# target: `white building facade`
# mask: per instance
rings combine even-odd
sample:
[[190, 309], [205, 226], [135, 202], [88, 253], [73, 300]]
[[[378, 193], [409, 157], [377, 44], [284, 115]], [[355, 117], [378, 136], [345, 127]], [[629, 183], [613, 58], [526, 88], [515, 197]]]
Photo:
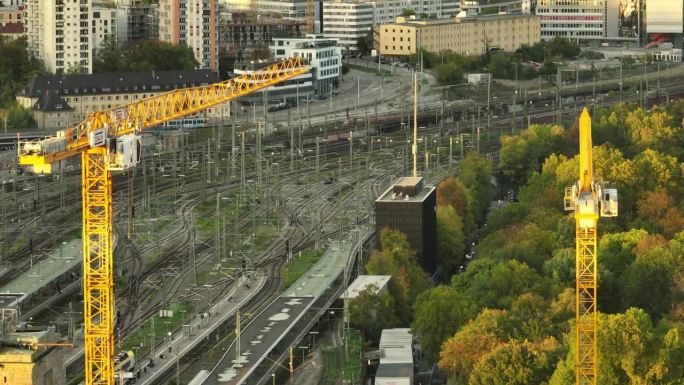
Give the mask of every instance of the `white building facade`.
[[357, 39], [366, 37], [372, 30], [374, 22], [374, 7], [373, 3], [359, 2], [335, 1], [333, 2], [327, 2], [323, 4], [323, 32], [325, 37], [337, 39], [341, 48], [347, 53], [351, 53], [357, 51]]
[[[541, 17], [541, 26], [542, 40], [550, 40], [557, 36], [576, 41], [582, 44], [601, 41], [620, 41], [627, 44], [632, 43], [637, 45], [641, 32], [642, 18], [641, 11], [642, 3], [638, 0], [538, 0], [535, 13]], [[656, 0], [652, 0], [649, 4], [658, 2]]]
[[159, 0], [159, 39], [173, 44], [184, 44], [191, 48], [195, 58], [200, 64], [200, 68], [210, 68], [217, 71], [218, 65], [218, 55], [217, 32], [218, 17], [217, 0]]
[[341, 75], [342, 65], [342, 49], [338, 45], [338, 40], [328, 38], [321, 35], [313, 35], [309, 34], [302, 38], [273, 38], [274, 44], [269, 47], [275, 58], [277, 60], [293, 57], [301, 57], [306, 59], [313, 77], [313, 88], [316, 95], [326, 95], [335, 87]]
[[29, 52], [35, 57], [43, 61], [47, 70], [54, 73], [73, 72], [92, 73], [92, 56], [93, 52], [92, 33], [92, 0], [82, 0], [78, 2], [65, 2], [61, 0], [27, 0], [25, 6], [24, 20]]
[[96, 55], [96, 51], [102, 47], [106, 39], [117, 39], [117, 13], [116, 8], [110, 7], [106, 7], [99, 5], [93, 5], [91, 35], [91, 41], [94, 52], [93, 55]]

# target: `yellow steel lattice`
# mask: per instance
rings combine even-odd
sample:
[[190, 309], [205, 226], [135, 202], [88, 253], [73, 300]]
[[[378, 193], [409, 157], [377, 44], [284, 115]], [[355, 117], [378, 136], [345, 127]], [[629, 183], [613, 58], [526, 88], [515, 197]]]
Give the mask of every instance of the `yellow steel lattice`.
[[581, 228], [577, 225], [576, 232], [576, 330], [577, 334], [576, 341], [576, 385], [596, 385], [597, 349], [597, 305], [596, 288], [597, 276], [596, 253], [596, 228]]
[[105, 166], [106, 148], [98, 147], [82, 153], [83, 249], [84, 313], [85, 339], [85, 368], [87, 385], [113, 385], [113, 363], [114, 345], [113, 320], [114, 314], [112, 239], [112, 202], [111, 175]]
[[[172, 91], [118, 107], [93, 113], [90, 117], [75, 127], [57, 132], [54, 137], [32, 142], [21, 142], [19, 150], [19, 164], [33, 167], [36, 172], [51, 172], [53, 163], [78, 155], [82, 155], [83, 263], [86, 385], [114, 385], [113, 355], [114, 351], [114, 294], [113, 290], [112, 203], [111, 172], [107, 168], [107, 149], [103, 147], [90, 148], [88, 134], [104, 128], [106, 137], [113, 138], [150, 128], [168, 121], [186, 116], [282, 82], [308, 72], [301, 58], [293, 58], [236, 78], [220, 83]], [[64, 146], [54, 146], [55, 142], [64, 141]]]

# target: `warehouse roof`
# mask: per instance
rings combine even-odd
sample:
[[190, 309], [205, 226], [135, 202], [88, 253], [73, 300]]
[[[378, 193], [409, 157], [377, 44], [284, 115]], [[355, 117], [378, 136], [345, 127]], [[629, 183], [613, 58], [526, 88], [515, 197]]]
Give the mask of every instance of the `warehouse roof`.
[[359, 275], [345, 291], [341, 296], [341, 298], [346, 299], [350, 299], [357, 298], [361, 292], [368, 288], [371, 284], [375, 286], [376, 292], [380, 291], [381, 292], [385, 289], [391, 277], [392, 276], [386, 275]]
[[34, 98], [39, 97], [47, 93], [52, 93], [63, 96], [129, 93], [157, 92], [170, 91], [176, 89], [210, 84], [220, 81], [218, 75], [207, 69], [202, 70], [151, 71], [141, 72], [115, 72], [92, 74], [54, 75], [39, 75], [32, 79], [18, 92], [17, 96], [22, 96]]
[[384, 352], [384, 356], [380, 360], [380, 364], [405, 363], [413, 364], [412, 344], [413, 339], [409, 328], [396, 328], [394, 329], [383, 329], [380, 340], [379, 347]]

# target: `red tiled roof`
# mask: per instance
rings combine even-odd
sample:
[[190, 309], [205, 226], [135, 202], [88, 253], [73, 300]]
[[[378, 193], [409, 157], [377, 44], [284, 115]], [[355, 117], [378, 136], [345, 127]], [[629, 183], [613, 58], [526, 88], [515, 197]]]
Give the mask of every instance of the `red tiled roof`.
[[0, 25], [0, 34], [20, 34], [24, 32], [24, 27], [23, 23], [17, 22], [15, 23], [8, 23], [3, 26]]

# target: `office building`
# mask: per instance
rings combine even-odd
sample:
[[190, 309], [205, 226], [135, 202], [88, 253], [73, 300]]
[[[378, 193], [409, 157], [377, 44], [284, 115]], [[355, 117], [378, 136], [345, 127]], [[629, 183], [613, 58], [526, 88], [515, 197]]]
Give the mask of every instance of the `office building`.
[[[87, 116], [96, 111], [112, 108], [176, 89], [206, 85], [220, 81], [218, 76], [210, 70], [181, 70], [179, 71], [163, 71], [112, 73], [103, 73], [88, 75], [39, 75], [28, 82], [16, 96], [16, 100], [22, 107], [30, 109], [40, 129], [60, 129], [81, 121]], [[230, 113], [229, 104], [225, 103], [205, 110], [202, 116], [209, 120], [215, 120], [228, 117]]]
[[533, 15], [479, 15], [481, 16], [435, 20], [423, 20], [398, 17], [396, 23], [380, 25], [378, 46], [381, 56], [406, 56], [417, 53], [421, 48], [433, 52], [449, 50], [462, 55], [479, 55], [485, 53], [487, 49], [497, 48], [506, 51], [513, 52], [523, 44], [532, 45], [540, 41], [540, 17]]
[[316, 94], [320, 94], [327, 95], [337, 84], [341, 75], [342, 65], [342, 52], [337, 40], [328, 38], [321, 35], [309, 34], [302, 38], [273, 38], [273, 44], [270, 49], [276, 60], [280, 60], [292, 57], [302, 57], [306, 59], [313, 77], [313, 88]]
[[43, 62], [47, 70], [54, 73], [76, 72], [87, 73], [92, 73], [92, 53], [93, 49], [92, 40], [92, 0], [82, 0], [78, 2], [66, 2], [59, 0], [26, 0], [24, 12], [25, 31], [27, 36], [29, 53]]
[[434, 186], [425, 185], [422, 177], [402, 177], [375, 201], [375, 210], [376, 228], [379, 233], [382, 229], [387, 228], [398, 230], [405, 234], [409, 243], [416, 253], [417, 258], [421, 265], [427, 272], [432, 273], [436, 272], [436, 190]]
[[[638, 45], [642, 27], [642, 3], [638, 0], [576, 0], [570, 1], [548, 0], [538, 0], [536, 7], [536, 12], [541, 18], [541, 40], [550, 40], [557, 36], [567, 38], [585, 45], [597, 45], [602, 42], [609, 42], [613, 41], [623, 46], [627, 44]], [[660, 1], [652, 0], [649, 5], [653, 5], [656, 10]]]
[[215, 71], [218, 69], [218, 46], [217, 31], [218, 17], [217, 0], [159, 0], [159, 40], [175, 44], [184, 44], [191, 48], [195, 58], [200, 64], [200, 68], [209, 68]]
[[154, 4], [146, 3], [141, 0], [122, 0], [117, 5], [116, 14], [117, 12], [117, 41], [120, 46], [124, 46], [128, 43], [136, 43], [145, 40], [157, 40], [159, 36], [159, 19], [158, 21], [159, 4]]
[[340, 47], [344, 50], [345, 54], [357, 51], [357, 43], [359, 38], [365, 38], [372, 30], [374, 19], [374, 7], [372, 3], [366, 2], [341, 1], [337, 1], [323, 3], [323, 29], [325, 37], [338, 39]]

